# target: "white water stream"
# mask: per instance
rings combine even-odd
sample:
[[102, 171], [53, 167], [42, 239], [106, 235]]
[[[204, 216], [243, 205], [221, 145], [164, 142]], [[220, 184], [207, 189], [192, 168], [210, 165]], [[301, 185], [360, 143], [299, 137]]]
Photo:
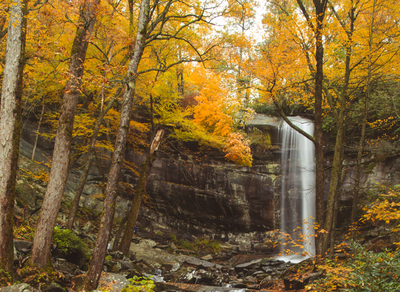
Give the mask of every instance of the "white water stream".
[[[315, 157], [314, 144], [304, 136], [289, 126], [286, 122], [282, 121], [279, 129], [279, 133], [281, 144], [282, 185], [281, 202], [281, 224], [280, 228], [281, 232], [287, 233], [300, 246], [293, 246], [293, 244], [283, 245], [281, 259], [293, 262], [298, 262], [315, 255], [314, 233], [315, 203]], [[313, 135], [314, 129], [314, 125], [310, 120], [299, 117], [289, 117], [291, 122], [309, 134]], [[281, 243], [289, 243], [288, 239], [283, 239]]]

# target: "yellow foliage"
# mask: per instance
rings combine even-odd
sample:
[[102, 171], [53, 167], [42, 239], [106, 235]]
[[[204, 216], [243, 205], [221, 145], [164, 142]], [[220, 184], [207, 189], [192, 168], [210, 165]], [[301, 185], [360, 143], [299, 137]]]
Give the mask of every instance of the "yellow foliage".
[[237, 165], [251, 166], [252, 162], [251, 152], [248, 141], [245, 138], [238, 130], [235, 130], [235, 119], [238, 115], [241, 108], [240, 102], [233, 96], [230, 93], [224, 85], [221, 76], [213, 72], [207, 72], [198, 85], [202, 86], [198, 96], [196, 96], [197, 105], [193, 109], [194, 122], [205, 129], [209, 133], [214, 136], [223, 139], [224, 143], [223, 150], [227, 153], [225, 157], [230, 160], [234, 161]]

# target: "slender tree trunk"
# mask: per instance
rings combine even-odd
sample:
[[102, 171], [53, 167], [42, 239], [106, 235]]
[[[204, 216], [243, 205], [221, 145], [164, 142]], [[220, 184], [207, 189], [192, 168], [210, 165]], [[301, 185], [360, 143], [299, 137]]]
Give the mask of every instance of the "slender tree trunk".
[[146, 184], [148, 175], [151, 169], [155, 151], [157, 150], [161, 142], [164, 130], [159, 130], [155, 136], [152, 142], [148, 156], [143, 164], [137, 188], [131, 207], [129, 211], [126, 225], [123, 237], [120, 244], [119, 249], [124, 255], [129, 256], [129, 250], [131, 241], [134, 231], [134, 229], [140, 207], [145, 191]]
[[[314, 127], [316, 166], [316, 210], [316, 224], [323, 227], [324, 207], [324, 162], [323, 145], [322, 112], [323, 90], [323, 57], [324, 53], [323, 40], [322, 42], [325, 15], [327, 0], [314, 0], [316, 16], [315, 45], [315, 49], [316, 71], [315, 76], [314, 109]], [[321, 238], [319, 235], [316, 239], [316, 251], [317, 255], [323, 255], [322, 242]]]
[[35, 153], [38, 141], [38, 140], [40, 133], [40, 129], [43, 117], [45, 105], [44, 100], [43, 98], [42, 103], [42, 107], [39, 121], [37, 129], [37, 131], [34, 144], [33, 147], [31, 158], [32, 162], [34, 159]]
[[338, 203], [336, 200], [334, 207], [334, 212], [331, 236], [330, 237], [330, 243], [329, 258], [331, 258], [332, 259], [334, 255], [334, 248], [335, 238], [336, 226], [338, 210]]
[[126, 223], [128, 218], [128, 213], [122, 220], [115, 236], [114, 239], [113, 245], [111, 251], [114, 252], [118, 250], [119, 243], [121, 235], [124, 229], [124, 227]]
[[324, 228], [326, 231], [324, 238], [323, 248], [324, 254], [327, 250], [330, 236], [333, 231], [334, 221], [334, 211], [335, 205], [338, 200], [339, 189], [342, 173], [344, 143], [346, 112], [348, 94], [348, 90], [351, 72], [350, 67], [350, 63], [352, 55], [352, 38], [354, 30], [355, 17], [353, 4], [349, 13], [350, 19], [350, 23], [348, 31], [346, 31], [349, 40], [346, 43], [346, 56], [345, 63], [344, 82], [343, 89], [338, 98], [339, 100], [339, 106], [338, 113], [336, 116], [336, 127], [337, 131], [334, 154], [328, 198], [325, 222]]
[[70, 157], [72, 136], [75, 113], [80, 92], [81, 82], [84, 70], [84, 63], [89, 42], [88, 38], [93, 30], [97, 12], [98, 0], [92, 1], [88, 0], [83, 3], [80, 10], [79, 23], [76, 33], [71, 52], [71, 58], [69, 68], [69, 73], [70, 77], [65, 87], [63, 101], [55, 141], [51, 170], [49, 180], [44, 199], [34, 238], [31, 256], [31, 263], [39, 268], [43, 268], [50, 263], [50, 250], [54, 227], [62, 199], [68, 174], [68, 169]]
[[336, 125], [337, 131], [333, 162], [331, 173], [330, 185], [327, 205], [325, 223], [324, 228], [327, 232], [324, 237], [324, 243], [323, 248], [324, 254], [327, 250], [328, 244], [334, 220], [334, 207], [336, 203], [338, 196], [338, 192], [340, 181], [343, 160], [342, 158], [342, 154], [344, 143], [345, 122], [344, 121], [344, 110], [340, 110], [339, 117], [336, 121]]
[[[366, 96], [363, 117], [361, 135], [358, 149], [357, 158], [355, 172], [355, 179], [353, 193], [353, 198], [351, 218], [352, 226], [351, 235], [353, 240], [355, 240], [356, 234], [356, 223], [358, 219], [357, 217], [359, 197], [360, 187], [360, 181], [361, 167], [362, 157], [364, 150], [364, 146], [366, 131], [367, 115], [368, 107], [369, 95], [368, 92]], [[369, 90], [367, 88], [367, 93]]]
[[[296, 0], [310, 28], [314, 31], [315, 51], [315, 57], [316, 67], [314, 72], [314, 80], [315, 84], [314, 89], [314, 136], [312, 140], [315, 145], [316, 173], [315, 198], [316, 214], [315, 223], [317, 228], [321, 228], [324, 223], [324, 162], [323, 143], [322, 114], [323, 92], [323, 81], [324, 77], [323, 72], [324, 55], [323, 34], [325, 15], [328, 0], [313, 0], [315, 15], [315, 23], [314, 23], [307, 10], [302, 0]], [[316, 250], [316, 255], [323, 255], [323, 241], [321, 237], [316, 234], [315, 242]]]
[[107, 246], [109, 240], [115, 212], [116, 190], [121, 168], [123, 161], [127, 135], [129, 127], [130, 117], [135, 89], [135, 85], [139, 63], [141, 59], [145, 47], [147, 27], [149, 20], [150, 0], [141, 0], [137, 32], [133, 54], [129, 63], [127, 75], [127, 83], [124, 95], [119, 128], [117, 134], [106, 190], [106, 198], [104, 203], [100, 227], [89, 270], [84, 283], [85, 290], [94, 290], [98, 285], [99, 279], [101, 274], [106, 252]]
[[367, 121], [368, 105], [371, 92], [372, 64], [371, 55], [372, 51], [373, 37], [374, 24], [375, 18], [376, 0], [374, 0], [373, 5], [372, 20], [371, 20], [369, 45], [368, 62], [368, 67], [367, 86], [362, 124], [362, 128], [361, 135], [359, 143], [355, 173], [355, 178], [353, 196], [352, 212], [351, 216], [352, 226], [352, 232], [351, 230], [352, 239], [355, 240], [356, 234], [355, 230], [357, 219], [358, 206], [360, 186], [360, 179], [361, 167], [362, 155], [364, 151], [364, 147]]
[[88, 150], [86, 163], [84, 167], [76, 190], [74, 199], [68, 219], [67, 225], [67, 229], [72, 229], [73, 224], [75, 220], [76, 215], [78, 211], [80, 198], [91, 166], [95, 156], [94, 155], [95, 146], [100, 128], [103, 121], [104, 117], [111, 108], [115, 99], [114, 97], [108, 104], [108, 105], [104, 111], [102, 111], [98, 119], [90, 141], [90, 146]]
[[2, 87], [0, 121], [0, 228], [0, 270], [7, 271], [12, 278], [14, 273], [13, 224], [14, 210], [15, 184], [18, 165], [19, 147], [21, 127], [21, 108], [22, 88], [23, 72], [25, 61], [25, 55], [26, 17], [28, 1], [15, 0], [10, 7], [6, 53]]

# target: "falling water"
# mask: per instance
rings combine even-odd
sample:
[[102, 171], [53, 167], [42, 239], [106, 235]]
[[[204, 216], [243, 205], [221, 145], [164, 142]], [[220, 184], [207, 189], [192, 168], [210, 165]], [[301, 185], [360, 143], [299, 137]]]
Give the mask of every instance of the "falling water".
[[[281, 147], [282, 153], [282, 183], [281, 206], [281, 231], [288, 234], [303, 247], [296, 247], [292, 245], [283, 246], [282, 251], [289, 249], [293, 254], [290, 256], [283, 256], [284, 260], [289, 260], [293, 262], [300, 261], [315, 254], [313, 219], [315, 216], [315, 158], [314, 145], [311, 141], [288, 125], [283, 120], [278, 130], [282, 141]], [[310, 120], [299, 117], [289, 117], [290, 121], [299, 128], [313, 136], [314, 126]]]

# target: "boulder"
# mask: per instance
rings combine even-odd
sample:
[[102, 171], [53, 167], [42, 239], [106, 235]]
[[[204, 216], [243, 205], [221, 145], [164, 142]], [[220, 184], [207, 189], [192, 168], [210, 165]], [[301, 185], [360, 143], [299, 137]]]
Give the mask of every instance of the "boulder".
[[82, 229], [83, 232], [87, 234], [88, 234], [92, 226], [91, 222], [89, 221], [87, 221], [87, 222]]
[[31, 250], [32, 244], [31, 242], [22, 240], [14, 240], [14, 245], [17, 251], [27, 253], [25, 252], [29, 252]]
[[261, 257], [260, 259], [252, 260], [252, 261], [241, 264], [235, 266], [235, 271], [239, 272], [245, 270], [243, 269], [248, 269], [256, 265], [257, 264], [261, 263], [262, 259]]
[[[103, 291], [101, 289], [101, 288], [105, 288], [109, 289], [108, 291], [118, 292], [122, 290], [122, 289], [130, 284], [130, 283], [126, 278], [125, 276], [118, 274], [103, 272], [102, 271], [99, 282], [98, 290], [93, 290], [97, 292]], [[85, 275], [79, 275], [72, 278], [71, 281], [73, 283], [74, 287], [82, 287], [84, 279], [85, 279]], [[79, 291], [81, 290], [77, 290], [75, 291]]]
[[52, 283], [44, 288], [42, 291], [45, 292], [63, 292], [67, 291], [58, 284], [53, 282], [54, 283]]
[[304, 289], [307, 284], [323, 276], [323, 271], [318, 271], [320, 272], [310, 273], [301, 277], [295, 275], [291, 275], [285, 278], [284, 281], [285, 289], [288, 290]]
[[35, 289], [29, 285], [25, 283], [20, 283], [22, 284], [18, 284], [5, 287], [1, 288], [0, 287], [0, 292], [39, 292], [39, 290]]

